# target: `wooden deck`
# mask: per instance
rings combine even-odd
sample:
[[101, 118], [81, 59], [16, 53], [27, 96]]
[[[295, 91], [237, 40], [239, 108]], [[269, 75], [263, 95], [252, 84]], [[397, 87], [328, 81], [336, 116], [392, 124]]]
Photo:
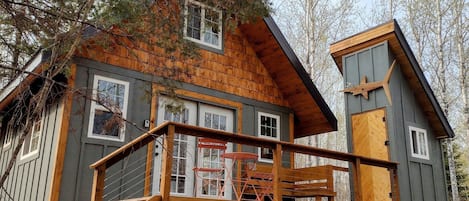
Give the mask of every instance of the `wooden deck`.
[[[348, 153], [344, 153], [281, 141], [269, 140], [241, 134], [237, 134], [194, 126], [171, 122], [166, 122], [144, 134], [98, 161], [91, 165], [90, 168], [94, 169], [94, 178], [91, 201], [103, 201], [106, 182], [106, 170], [138, 150], [153, 142], [157, 137], [162, 136], [164, 140], [161, 167], [161, 173], [159, 189], [160, 195], [151, 197], [149, 189], [144, 191], [142, 198], [132, 199], [126, 201], [136, 201], [138, 200], [147, 201], [194, 200], [220, 200], [218, 199], [211, 199], [188, 197], [181, 197], [170, 195], [171, 183], [171, 175], [173, 146], [175, 133], [192, 136], [210, 138], [247, 146], [269, 148], [273, 150], [272, 178], [271, 182], [272, 190], [270, 193], [274, 200], [281, 200], [284, 195], [285, 186], [281, 182], [283, 169], [282, 164], [282, 153], [296, 153], [316, 156], [348, 162], [350, 164], [354, 187], [353, 192], [354, 200], [363, 201], [362, 190], [360, 185], [360, 177], [366, 176], [367, 172], [360, 172], [360, 166], [364, 165], [383, 168], [388, 170], [390, 174], [391, 191], [393, 196], [392, 200], [399, 201], [399, 196], [397, 174], [397, 163], [365, 157]], [[145, 185], [150, 183], [151, 177], [145, 177]], [[151, 170], [147, 169], [145, 175], [150, 175]], [[339, 168], [335, 170], [345, 171], [345, 168]], [[153, 157], [153, 154], [147, 154], [147, 157]], [[152, 163], [150, 158], [146, 163]], [[151, 187], [145, 186], [145, 190]], [[147, 164], [148, 168], [152, 164]]]

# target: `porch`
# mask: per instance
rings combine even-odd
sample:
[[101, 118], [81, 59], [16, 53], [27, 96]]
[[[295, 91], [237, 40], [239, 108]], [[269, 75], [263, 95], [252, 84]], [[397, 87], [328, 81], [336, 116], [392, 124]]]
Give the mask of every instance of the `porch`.
[[[370, 177], [370, 170], [376, 169], [389, 175], [389, 181], [385, 178], [388, 188], [376, 193], [382, 193], [381, 197], [388, 197], [392, 194], [392, 200], [399, 201], [399, 195], [397, 177], [397, 163], [374, 159], [356, 155], [311, 147], [287, 142], [266, 139], [240, 134], [232, 133], [172, 122], [165, 122], [96, 162], [90, 166], [94, 170], [94, 174], [91, 200], [95, 201], [112, 200], [144, 201], [213, 200], [259, 200], [268, 199], [275, 200], [303, 198], [314, 198], [318, 200], [325, 198], [333, 200], [338, 192], [334, 188], [334, 172], [340, 172], [347, 175], [351, 167], [350, 176], [354, 186], [349, 188], [354, 200], [367, 200], [368, 191], [372, 189], [361, 182], [361, 178]], [[295, 167], [295, 158], [315, 156], [327, 159], [341, 161], [349, 165], [339, 166], [327, 165], [311, 167]], [[197, 139], [211, 139], [209, 147], [203, 147]], [[219, 142], [227, 142], [226, 149], [216, 150]], [[186, 145], [185, 151], [181, 151], [181, 143]], [[248, 157], [235, 157], [238, 153]], [[188, 148], [192, 146], [192, 155]], [[161, 148], [161, 153], [154, 150]], [[190, 161], [184, 164], [180, 161]]]

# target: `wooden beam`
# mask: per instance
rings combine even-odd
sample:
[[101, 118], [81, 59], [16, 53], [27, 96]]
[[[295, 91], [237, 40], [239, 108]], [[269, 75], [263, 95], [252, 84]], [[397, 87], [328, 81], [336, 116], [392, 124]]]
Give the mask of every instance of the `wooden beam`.
[[101, 165], [94, 170], [93, 182], [92, 187], [91, 197], [91, 201], [103, 201], [104, 192], [104, 188], [105, 182], [104, 183], [105, 177], [106, 167], [105, 165]]
[[282, 197], [281, 180], [280, 181], [281, 174], [280, 176], [282, 165], [282, 145], [278, 144], [277, 144], [275, 149], [272, 151], [274, 151], [273, 156], [273, 170], [272, 168], [273, 174], [273, 197], [274, 201], [282, 201]]
[[162, 156], [162, 165], [160, 187], [160, 192], [162, 199], [162, 201], [170, 201], [171, 179], [172, 166], [174, 143], [175, 125], [169, 125], [168, 128], [168, 133], [165, 135], [164, 140]]
[[[151, 176], [151, 172], [153, 169], [153, 163], [154, 153], [155, 141], [151, 141], [147, 146], [146, 166], [145, 169], [145, 177], [144, 192], [144, 196], [149, 196], [151, 193], [151, 183], [152, 179]], [[150, 110], [150, 130], [154, 128], [155, 126], [156, 119], [157, 113], [157, 102], [158, 98], [157, 93], [157, 89], [155, 84], [153, 84], [152, 87], [152, 94]]]
[[[294, 143], [295, 138], [294, 133], [294, 115], [295, 114], [291, 113], [289, 115], [289, 137], [290, 143]], [[290, 166], [291, 168], [295, 168], [295, 154], [294, 152], [290, 152]]]
[[353, 184], [354, 192], [354, 200], [357, 201], [362, 201], [362, 197], [361, 182], [361, 174], [360, 172], [361, 160], [360, 158], [356, 158], [352, 163]]
[[392, 190], [391, 188], [392, 196], [392, 200], [395, 201], [400, 201], [400, 194], [398, 178], [397, 169], [389, 169], [391, 177], [391, 182]]
[[[68, 132], [70, 120], [70, 116], [72, 113], [73, 94], [71, 91], [67, 91], [64, 98], [61, 122], [57, 145], [57, 149], [55, 157], [55, 164], [53, 168], [52, 183], [50, 191], [50, 201], [57, 201], [59, 200], [63, 168], [64, 166], [65, 154], [67, 146]], [[67, 86], [73, 89], [75, 84], [76, 72], [76, 64], [71, 64], [71, 74], [68, 80]]]

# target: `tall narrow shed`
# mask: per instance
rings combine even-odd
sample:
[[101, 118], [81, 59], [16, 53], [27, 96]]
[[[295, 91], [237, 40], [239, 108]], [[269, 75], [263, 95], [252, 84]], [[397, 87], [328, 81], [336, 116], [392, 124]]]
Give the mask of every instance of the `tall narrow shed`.
[[[349, 150], [353, 153], [369, 157], [398, 162], [398, 179], [399, 191], [401, 200], [426, 201], [447, 201], [444, 166], [441, 144], [441, 139], [455, 136], [402, 32], [396, 21], [391, 21], [342, 40], [331, 45], [330, 50], [335, 61], [344, 78], [348, 141]], [[384, 169], [361, 166], [359, 170], [368, 174], [358, 182], [364, 200], [391, 200], [389, 173]]]

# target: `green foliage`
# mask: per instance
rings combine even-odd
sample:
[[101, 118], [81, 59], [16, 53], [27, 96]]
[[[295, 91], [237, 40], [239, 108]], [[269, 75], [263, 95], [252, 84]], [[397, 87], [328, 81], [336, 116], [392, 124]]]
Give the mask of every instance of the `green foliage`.
[[[469, 164], [468, 157], [467, 153], [466, 153], [462, 151], [460, 146], [456, 143], [452, 143], [453, 149], [453, 155], [454, 159], [457, 182], [459, 196], [461, 201], [469, 201]], [[451, 195], [451, 190], [449, 174], [448, 160], [446, 156], [445, 159], [445, 169], [447, 173], [446, 183], [448, 184], [447, 186], [449, 195]], [[444, 152], [445, 156], [446, 154], [446, 148], [447, 144], [445, 142], [443, 146]]]

